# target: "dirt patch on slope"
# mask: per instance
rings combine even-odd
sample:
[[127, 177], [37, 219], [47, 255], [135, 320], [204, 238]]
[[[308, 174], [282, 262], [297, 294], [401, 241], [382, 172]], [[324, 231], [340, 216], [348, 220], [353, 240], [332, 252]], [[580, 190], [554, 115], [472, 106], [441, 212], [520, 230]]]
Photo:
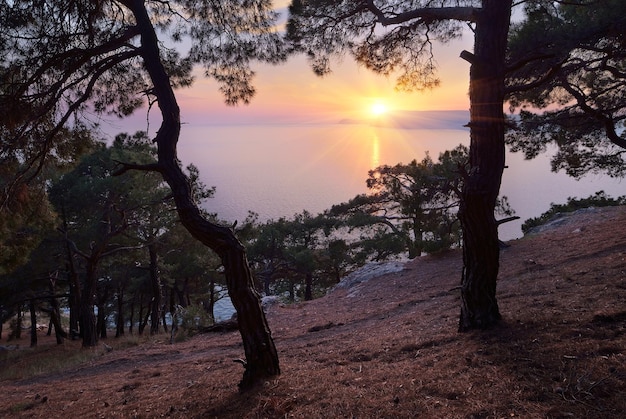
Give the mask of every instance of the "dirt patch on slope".
[[[244, 356], [238, 333], [203, 335], [172, 345], [162, 335], [139, 346], [99, 353], [97, 359], [54, 375], [44, 375], [25, 380], [0, 382], [0, 417], [192, 417], [273, 418], [284, 417], [315, 418], [343, 417], [497, 418], [508, 417], [545, 418], [622, 418], [626, 410], [626, 207], [583, 210], [542, 231], [514, 241], [502, 253], [497, 297], [504, 320], [500, 326], [486, 332], [457, 333], [461, 255], [457, 250], [420, 258], [405, 264], [404, 269], [336, 290], [317, 300], [295, 305], [271, 305], [267, 317], [280, 355], [282, 374], [252, 391], [239, 395], [236, 385], [244, 371], [233, 360]], [[61, 348], [50, 342], [49, 351], [79, 351], [74, 341]], [[20, 368], [6, 363], [2, 368]]]

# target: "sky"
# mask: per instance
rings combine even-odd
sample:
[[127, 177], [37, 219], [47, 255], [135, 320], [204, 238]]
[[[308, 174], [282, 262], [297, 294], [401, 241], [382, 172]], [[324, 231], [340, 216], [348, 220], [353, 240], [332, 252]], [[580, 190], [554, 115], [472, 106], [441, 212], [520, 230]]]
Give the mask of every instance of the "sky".
[[[253, 69], [256, 73], [254, 83], [257, 93], [249, 105], [226, 106], [216, 82], [203, 76], [201, 68], [195, 71], [195, 82], [191, 88], [178, 89], [177, 94], [183, 123], [197, 125], [253, 124], [258, 123], [298, 123], [337, 122], [347, 118], [362, 119], [372, 117], [371, 110], [373, 106], [382, 104], [392, 114], [394, 110], [411, 111], [436, 110], [468, 110], [469, 63], [458, 57], [463, 49], [472, 50], [472, 37], [469, 29], [463, 38], [444, 45], [435, 43], [434, 52], [441, 84], [436, 89], [419, 92], [400, 92], [395, 89], [395, 77], [378, 75], [356, 64], [350, 55], [332, 62], [332, 73], [324, 77], [315, 76], [305, 57], [301, 55], [291, 57], [287, 62], [277, 65], [254, 63]], [[146, 112], [139, 111], [127, 121], [107, 120], [113, 130], [146, 130]], [[288, 1], [277, 1], [276, 6], [285, 17]], [[157, 112], [155, 108], [150, 130], [158, 127]]]

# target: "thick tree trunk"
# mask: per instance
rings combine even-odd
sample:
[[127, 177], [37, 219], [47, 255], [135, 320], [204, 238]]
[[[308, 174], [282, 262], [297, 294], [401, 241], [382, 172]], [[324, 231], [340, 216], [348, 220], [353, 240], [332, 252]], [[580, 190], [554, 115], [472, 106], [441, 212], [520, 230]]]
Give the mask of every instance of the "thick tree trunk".
[[161, 61], [157, 37], [143, 0], [129, 0], [127, 3], [134, 14], [141, 36], [141, 49], [145, 67], [151, 78], [163, 120], [155, 139], [158, 149], [158, 170], [171, 188], [181, 222], [193, 236], [218, 254], [224, 267], [229, 295], [238, 314], [239, 328], [242, 338], [246, 358], [245, 371], [240, 385], [241, 389], [248, 388], [261, 379], [280, 373], [277, 352], [260, 302], [260, 298], [255, 290], [244, 247], [237, 239], [231, 229], [211, 223], [203, 217], [193, 198], [189, 183], [179, 164], [176, 148], [180, 133], [180, 111], [167, 73]]
[[505, 162], [505, 149], [504, 140], [505, 122], [503, 112], [504, 92], [505, 56], [512, 0], [483, 0], [483, 5], [475, 31], [475, 50], [473, 55], [467, 53], [463, 56], [471, 62], [470, 79], [470, 125], [471, 131], [470, 154], [470, 167], [465, 180], [459, 214], [463, 231], [463, 259], [464, 265], [462, 273], [460, 331], [489, 328], [501, 319], [496, 297], [496, 283], [499, 267], [499, 247], [497, 227], [494, 212]]
[[87, 298], [83, 298], [80, 307], [80, 317], [82, 341], [82, 345], [84, 348], [91, 347], [95, 347], [97, 344], [97, 340], [96, 317], [94, 311], [94, 305], [89, 303]]

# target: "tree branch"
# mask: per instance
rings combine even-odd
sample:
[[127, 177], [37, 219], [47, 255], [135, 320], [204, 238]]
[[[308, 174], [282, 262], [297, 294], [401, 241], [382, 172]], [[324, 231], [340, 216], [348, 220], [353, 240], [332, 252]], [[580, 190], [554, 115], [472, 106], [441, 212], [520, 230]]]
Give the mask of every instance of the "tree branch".
[[[555, 54], [542, 54], [521, 59], [514, 63], [506, 67], [505, 72], [508, 73], [519, 70], [528, 64], [535, 61], [553, 58], [555, 57]], [[562, 61], [560, 64], [564, 63]]]
[[562, 68], [564, 62], [559, 62], [548, 71], [541, 77], [529, 83], [517, 85], [509, 86], [505, 87], [504, 93], [507, 95], [517, 92], [522, 92], [531, 90], [537, 87], [539, 87], [543, 84], [556, 77]]
[[143, 244], [138, 246], [123, 246], [112, 249], [107, 251], [100, 254], [100, 257], [103, 258], [112, 254], [114, 254], [121, 251], [130, 250], [136, 250], [144, 248]]
[[466, 50], [464, 50], [460, 53], [459, 57], [473, 65], [478, 64], [478, 61], [476, 56], [472, 53]]
[[579, 107], [586, 113], [604, 124], [607, 137], [612, 143], [622, 148], [626, 149], [626, 139], [620, 137], [616, 130], [615, 123], [612, 117], [606, 115], [602, 112], [589, 106], [584, 95], [569, 84], [569, 82], [563, 76], [561, 86], [575, 98]]
[[111, 173], [111, 176], [119, 176], [127, 172], [132, 170], [161, 172], [161, 167], [158, 163], [146, 164], [142, 164], [128, 163], [115, 160], [114, 161], [122, 166], [121, 168], [116, 170]]
[[404, 23], [416, 19], [423, 19], [425, 22], [432, 21], [453, 20], [471, 22], [476, 22], [479, 16], [480, 8], [472, 7], [444, 7], [430, 8], [428, 7], [415, 9], [410, 11], [392, 15], [389, 17], [374, 4], [373, 0], [366, 0], [366, 6], [369, 11], [375, 15], [379, 23], [385, 26]]
[[59, 228], [58, 231], [63, 234], [64, 238], [64, 239], [68, 245], [68, 246], [72, 252], [80, 256], [86, 260], [90, 257], [85, 253], [79, 250], [75, 242], [68, 238], [67, 233], [68, 232], [64, 230]]
[[[100, 76], [118, 64], [139, 54], [135, 51], [128, 51], [117, 55], [109, 57], [101, 63], [99, 63], [99, 67], [93, 72], [87, 85], [83, 93], [70, 105], [57, 124], [48, 131], [43, 141], [43, 145], [37, 154], [35, 154], [20, 172], [15, 176], [14, 183], [17, 183], [29, 171], [38, 163], [33, 174], [31, 174], [25, 182], [28, 182], [35, 178], [40, 172], [51, 147], [53, 139], [63, 128], [69, 119], [83, 104], [89, 100], [94, 87]], [[40, 113], [32, 118], [27, 123], [31, 123], [37, 119], [43, 117], [45, 113]], [[54, 96], [59, 97], [66, 90], [63, 89]], [[56, 98], [51, 98], [50, 103], [55, 102]], [[27, 135], [23, 131], [22, 135]], [[45, 108], [50, 110], [50, 107]]]
[[[127, 44], [128, 41], [139, 34], [137, 26], [133, 26], [128, 28], [117, 38], [111, 39], [107, 42], [94, 48], [90, 49], [73, 48], [68, 50], [61, 54], [52, 57], [40, 67], [33, 74], [23, 85], [23, 89], [26, 89], [37, 81], [41, 79], [45, 72], [52, 68], [59, 67], [64, 67], [64, 74], [72, 74], [80, 67], [94, 57], [109, 53]], [[64, 61], [68, 59], [73, 59], [72, 64], [69, 68]], [[77, 61], [76, 57], [81, 57]], [[24, 90], [18, 94], [21, 94], [25, 91]]]
[[496, 221], [496, 225], [498, 226], [502, 224], [520, 219], [520, 217], [518, 216], [512, 216], [499, 220]]

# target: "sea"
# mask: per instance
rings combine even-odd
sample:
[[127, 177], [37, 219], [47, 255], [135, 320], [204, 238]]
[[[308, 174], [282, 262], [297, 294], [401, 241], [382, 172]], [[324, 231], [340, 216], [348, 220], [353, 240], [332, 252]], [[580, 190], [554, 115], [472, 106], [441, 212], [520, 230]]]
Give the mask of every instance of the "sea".
[[[423, 159], [427, 152], [435, 161], [441, 152], [451, 149], [460, 144], [469, 145], [469, 131], [465, 129], [401, 129], [361, 124], [335, 124], [288, 125], [184, 126], [179, 144], [179, 157], [184, 165], [192, 163], [199, 168], [201, 180], [208, 186], [216, 186], [216, 193], [204, 206], [228, 222], [243, 221], [250, 210], [257, 213], [261, 221], [289, 217], [305, 210], [314, 215], [367, 191], [366, 182], [369, 170], [381, 165], [393, 165]], [[538, 216], [549, 209], [551, 203], [565, 203], [569, 197], [583, 198], [602, 190], [614, 197], [626, 194], [626, 181], [592, 173], [578, 180], [561, 173], [550, 172], [550, 156], [555, 150], [549, 150], [546, 154], [532, 160], [525, 160], [522, 154], [508, 152], [501, 188], [501, 195], [507, 196], [511, 206], [520, 220], [500, 225], [499, 232], [501, 240], [513, 240], [522, 236], [521, 225], [526, 219]]]

